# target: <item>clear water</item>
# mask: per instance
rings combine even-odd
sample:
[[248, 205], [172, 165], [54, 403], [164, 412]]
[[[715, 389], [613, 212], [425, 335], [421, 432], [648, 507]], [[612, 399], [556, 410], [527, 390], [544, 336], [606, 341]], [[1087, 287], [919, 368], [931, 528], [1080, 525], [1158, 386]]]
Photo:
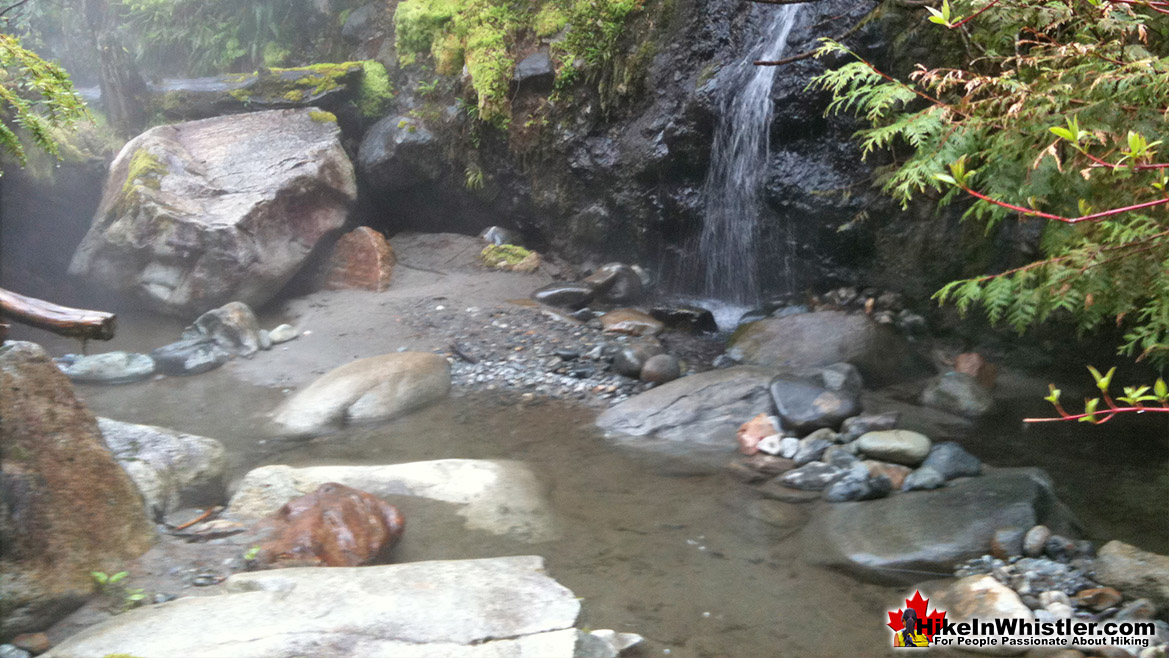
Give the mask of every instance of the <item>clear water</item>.
[[759, 7], [757, 11], [768, 13], [761, 27], [759, 43], [732, 69], [723, 73], [728, 79], [723, 83], [730, 92], [725, 101], [713, 147], [711, 165], [704, 184], [705, 218], [698, 248], [705, 274], [704, 291], [705, 296], [741, 303], [753, 303], [758, 295], [760, 191], [766, 169], [773, 108], [771, 89], [778, 67], [754, 66], [753, 61], [779, 59], [786, 49], [788, 38], [800, 11], [800, 5], [786, 5], [781, 7]]

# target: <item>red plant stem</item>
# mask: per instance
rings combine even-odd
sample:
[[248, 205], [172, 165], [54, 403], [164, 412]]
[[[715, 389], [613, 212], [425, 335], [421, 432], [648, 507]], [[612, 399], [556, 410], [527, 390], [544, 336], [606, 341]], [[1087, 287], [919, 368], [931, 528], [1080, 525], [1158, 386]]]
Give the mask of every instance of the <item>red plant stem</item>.
[[969, 194], [981, 200], [1028, 215], [1040, 217], [1069, 224], [1075, 224], [1087, 221], [1096, 221], [1127, 212], [1136, 211], [1169, 203], [1169, 198], [1160, 199], [1130, 206], [1119, 208], [1074, 218], [1070, 218], [1039, 211], [997, 200], [959, 184], [959, 187]]
[[1145, 164], [1126, 165], [1120, 164], [1110, 163], [1088, 153], [1081, 151], [1081, 153], [1094, 162], [1097, 167], [1105, 167], [1111, 169], [1131, 169], [1135, 171], [1152, 170], [1169, 168], [1169, 163]]
[[1142, 413], [1146, 412], [1157, 413], [1169, 413], [1169, 407], [1118, 407], [1098, 411], [1091, 414], [1085, 413], [1054, 418], [1025, 418], [1022, 422], [1031, 423], [1073, 421], [1092, 416], [1105, 416], [1098, 423], [1102, 423], [1121, 413]]
[[948, 29], [955, 29], [960, 27], [998, 4], [1000, 0], [994, 0], [974, 13], [954, 24], [948, 26]]

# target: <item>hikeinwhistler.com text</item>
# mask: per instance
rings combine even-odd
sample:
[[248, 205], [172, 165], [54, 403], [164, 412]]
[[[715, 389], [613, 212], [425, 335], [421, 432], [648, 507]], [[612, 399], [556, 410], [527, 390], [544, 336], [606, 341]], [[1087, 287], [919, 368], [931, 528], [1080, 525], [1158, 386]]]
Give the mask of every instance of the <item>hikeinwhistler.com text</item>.
[[1013, 618], [1000, 618], [982, 622], [976, 618], [968, 621], [933, 620], [918, 623], [922, 628], [934, 633], [932, 644], [936, 646], [975, 647], [1149, 647], [1156, 640], [1156, 627], [1151, 621], [1119, 621], [1096, 622], [1068, 619], [1053, 621], [1031, 621]]

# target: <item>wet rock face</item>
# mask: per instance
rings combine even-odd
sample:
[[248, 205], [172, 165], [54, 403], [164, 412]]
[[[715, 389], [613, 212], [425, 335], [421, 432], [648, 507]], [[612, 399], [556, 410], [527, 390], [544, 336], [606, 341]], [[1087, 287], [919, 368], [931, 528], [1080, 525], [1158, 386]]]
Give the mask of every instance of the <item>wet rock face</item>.
[[276, 110], [156, 127], [128, 142], [111, 165], [101, 203], [89, 231], [72, 258], [70, 273], [106, 290], [134, 296], [161, 313], [190, 317], [235, 299], [256, 307], [271, 299], [302, 266], [320, 239], [343, 225], [356, 193], [354, 170], [340, 143], [337, 124], [315, 119], [311, 110]]
[[404, 519], [398, 508], [368, 493], [337, 483], [324, 483], [313, 492], [289, 501], [276, 514], [276, 537], [261, 547], [260, 562], [275, 566], [311, 566], [352, 567], [384, 562], [404, 531]]
[[358, 167], [361, 174], [371, 187], [383, 193], [403, 190], [440, 180], [444, 174], [442, 145], [431, 131], [427, 130], [420, 121], [406, 116], [388, 116], [377, 122], [366, 134], [362, 140], [358, 154]]
[[144, 552], [154, 541], [154, 531], [135, 485], [106, 449], [93, 414], [75, 397], [70, 382], [38, 345], [25, 342], [8, 342], [0, 348], [0, 503], [0, 636], [43, 629], [81, 604], [94, 588], [89, 571], [113, 571]]
[[773, 380], [770, 386], [771, 395], [784, 428], [803, 436], [821, 428], [838, 428], [845, 419], [857, 415], [861, 410], [859, 393], [851, 393], [847, 391], [833, 391], [796, 381], [780, 378]]

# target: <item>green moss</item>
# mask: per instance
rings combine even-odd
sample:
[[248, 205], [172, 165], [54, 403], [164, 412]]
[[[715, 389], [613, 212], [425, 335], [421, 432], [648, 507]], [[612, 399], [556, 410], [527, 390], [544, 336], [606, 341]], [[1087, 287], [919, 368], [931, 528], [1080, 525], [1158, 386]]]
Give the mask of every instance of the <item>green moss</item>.
[[385, 67], [379, 62], [366, 60], [359, 63], [363, 68], [362, 81], [357, 95], [356, 104], [363, 116], [367, 118], [378, 118], [386, 108], [393, 95], [393, 89], [391, 81]]
[[313, 110], [309, 112], [310, 119], [318, 123], [337, 123], [337, 118], [333, 113], [325, 111]]
[[550, 2], [543, 6], [533, 19], [532, 27], [536, 35], [541, 38], [549, 37], [559, 32], [568, 24], [569, 18], [563, 7], [556, 3]]
[[229, 91], [228, 95], [237, 100], [245, 104], [251, 101], [252, 95], [250, 90], [246, 88], [242, 88]]
[[156, 156], [143, 149], [138, 149], [132, 156], [128, 166], [126, 178], [123, 188], [124, 195], [132, 192], [134, 187], [140, 185], [156, 190], [160, 188], [160, 180], [167, 172], [166, 165]]
[[495, 268], [514, 266], [522, 262], [533, 253], [523, 247], [507, 244], [501, 245], [489, 245], [482, 250], [480, 257], [485, 266]]
[[465, 54], [463, 42], [457, 35], [449, 34], [440, 39], [436, 39], [432, 45], [431, 53], [435, 63], [435, 69], [438, 74], [451, 76], [457, 75], [461, 70], [465, 62]]
[[290, 55], [290, 50], [283, 47], [275, 41], [269, 41], [264, 46], [262, 56], [264, 64], [269, 67], [278, 66], [285, 63]]
[[304, 90], [294, 89], [284, 93], [283, 98], [289, 101], [298, 103], [303, 101], [305, 97], [305, 93]]

